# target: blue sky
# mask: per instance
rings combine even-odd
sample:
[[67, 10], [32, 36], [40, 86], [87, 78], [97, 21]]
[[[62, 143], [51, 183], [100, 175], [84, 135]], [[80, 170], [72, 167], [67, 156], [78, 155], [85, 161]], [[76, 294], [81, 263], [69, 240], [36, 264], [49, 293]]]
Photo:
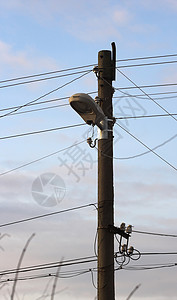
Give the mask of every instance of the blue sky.
[[[175, 0], [149, 1], [132, 0], [118, 1], [98, 0], [94, 1], [48, 0], [30, 1], [14, 0], [0, 1], [0, 81], [18, 77], [88, 65], [97, 63], [98, 51], [111, 49], [111, 42], [115, 41], [117, 49], [117, 59], [173, 54], [177, 54], [176, 29], [177, 4]], [[68, 152], [64, 151], [45, 159], [4, 175], [0, 175], [1, 224], [29, 217], [95, 202], [97, 201], [97, 150], [90, 148], [85, 141], [77, 148], [82, 158], [80, 162], [88, 169], [84, 172], [72, 164], [73, 151]], [[130, 157], [144, 152], [148, 150], [115, 124], [114, 161], [115, 210], [115, 222], [117, 226], [123, 221], [134, 226], [136, 230], [143, 230], [176, 234], [176, 216], [177, 202], [176, 171], [152, 153], [146, 154], [134, 159]], [[1, 240], [1, 270], [15, 268], [24, 244], [32, 233], [36, 233], [25, 256], [23, 266], [32, 265], [65, 259], [94, 255], [93, 247], [96, 228], [96, 210], [92, 207], [32, 222], [2, 228], [1, 233], [9, 234]], [[79, 127], [17, 138], [1, 139], [0, 156], [0, 173], [2, 173], [84, 140], [91, 132], [87, 125]], [[124, 300], [137, 284], [142, 284], [134, 296], [135, 300], [142, 299], [161, 300], [176, 299], [175, 268], [157, 270], [145, 271], [133, 271], [123, 270], [116, 273], [116, 291], [117, 299]], [[68, 106], [27, 113], [7, 116], [0, 119], [0, 137], [82, 123], [82, 119]], [[120, 123], [130, 132], [151, 148], [164, 144], [155, 151], [176, 168], [176, 121], [170, 117], [156, 118], [133, 119]], [[5, 83], [0, 83], [0, 109], [22, 105], [38, 98], [79, 76], [79, 74], [23, 85], [1, 88]], [[158, 84], [177, 83], [176, 63], [170, 64], [124, 68], [119, 69], [139, 86]], [[38, 205], [32, 195], [32, 187], [35, 179], [47, 173], [59, 176], [65, 181], [66, 193], [62, 201], [52, 208]], [[114, 116], [163, 114], [166, 113], [148, 98], [127, 98], [116, 89], [114, 97]], [[91, 282], [91, 273], [69, 279], [59, 279], [58, 285], [60, 300], [94, 299], [96, 291]], [[134, 233], [131, 239], [133, 246], [143, 252], [169, 252], [177, 250], [175, 239], [138, 235]], [[44, 101], [64, 97], [68, 97], [77, 92], [89, 93], [97, 91], [97, 80], [93, 72], [39, 100]], [[34, 292], [30, 289], [31, 281], [19, 282], [17, 288], [19, 299], [35, 300], [40, 297], [49, 282], [47, 293], [51, 293], [52, 283], [47, 279], [33, 280]], [[131, 265], [175, 262], [175, 256], [163, 256], [142, 258]], [[156, 100], [157, 96], [151, 96], [170, 113], [176, 113], [176, 98]], [[113, 84], [115, 88], [134, 86], [117, 71], [117, 78]], [[68, 103], [68, 99], [22, 108], [19, 113], [27, 110]], [[149, 94], [177, 91], [175, 86], [143, 89]], [[177, 60], [172, 58], [165, 58], [134, 61], [133, 64]], [[0, 290], [1, 298], [5, 299], [13, 286], [9, 283]], [[144, 95], [140, 90], [130, 89], [125, 91], [131, 94]], [[69, 167], [73, 167], [73, 173], [62, 163], [66, 158]], [[118, 62], [118, 66], [130, 64], [129, 62]]]

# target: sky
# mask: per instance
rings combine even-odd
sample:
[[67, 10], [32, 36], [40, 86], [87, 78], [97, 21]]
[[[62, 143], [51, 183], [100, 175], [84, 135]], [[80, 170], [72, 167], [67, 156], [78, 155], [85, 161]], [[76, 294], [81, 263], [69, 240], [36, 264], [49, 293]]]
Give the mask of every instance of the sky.
[[[91, 129], [69, 105], [69, 97], [76, 93], [89, 93], [94, 98], [97, 94], [97, 79], [92, 69], [97, 63], [98, 51], [103, 50], [111, 50], [111, 41], [116, 43], [117, 66], [116, 79], [113, 83], [115, 90], [113, 99], [114, 117], [133, 117], [129, 119], [118, 120], [114, 126], [114, 179], [115, 201], [115, 227], [123, 222], [134, 225], [133, 230], [171, 234], [177, 234], [177, 198], [176, 171], [177, 161], [176, 154], [177, 138], [175, 118], [168, 115], [176, 113], [176, 86], [177, 78], [175, 56], [132, 60], [127, 59], [141, 58], [177, 54], [176, 30], [177, 4], [175, 0], [159, 0], [153, 1], [127, 0], [123, 1], [105, 0], [76, 1], [46, 0], [31, 1], [21, 0], [0, 1], [0, 143], [0, 189], [1, 217], [0, 246], [1, 262], [0, 293], [1, 299], [9, 299], [13, 286], [14, 274], [2, 275], [2, 271], [16, 268], [21, 254], [29, 238], [34, 234], [24, 254], [21, 266], [25, 267], [54, 262], [62, 262], [74, 259], [94, 256], [95, 237], [97, 229], [97, 211], [94, 205], [97, 201], [97, 150], [89, 147], [86, 140], [90, 136], [97, 137], [97, 128]], [[176, 255], [142, 255], [138, 261], [131, 261], [121, 270], [115, 271], [115, 283], [116, 299], [125, 300], [135, 287], [141, 284], [132, 297], [135, 300], [159, 300], [176, 299], [176, 268], [166, 266], [176, 263]], [[96, 299], [97, 290], [94, 286], [96, 282], [95, 261], [90, 263], [65, 266], [60, 268], [55, 293], [55, 300]], [[14, 300], [27, 300], [50, 299], [55, 278], [48, 273], [56, 273], [56, 268], [19, 274]], [[144, 235], [133, 232], [130, 241], [131, 245], [141, 253], [176, 252], [176, 239], [162, 236]], [[55, 212], [61, 212], [50, 216], [7, 226], [7, 223]], [[166, 267], [150, 270], [138, 270], [140, 266], [156, 267], [158, 264]], [[148, 117], [146, 116], [168, 114], [164, 117]], [[118, 251], [118, 243], [115, 239], [115, 251]], [[45, 73], [46, 75], [34, 77], [27, 77]], [[160, 64], [152, 64], [166, 61], [170, 63]], [[146, 148], [154, 149], [157, 155]], [[43, 133], [28, 134], [45, 130]], [[47, 129], [60, 129], [46, 132]], [[39, 81], [26, 83], [38, 79]]]

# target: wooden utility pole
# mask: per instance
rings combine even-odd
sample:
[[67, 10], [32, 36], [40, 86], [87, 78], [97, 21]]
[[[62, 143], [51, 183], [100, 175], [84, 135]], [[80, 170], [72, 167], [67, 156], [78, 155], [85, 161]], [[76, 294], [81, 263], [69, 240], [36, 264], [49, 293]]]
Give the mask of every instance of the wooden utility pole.
[[108, 138], [101, 138], [98, 142], [98, 295], [97, 300], [115, 300], [114, 281], [114, 234], [108, 230], [109, 225], [114, 225], [114, 199], [113, 176], [113, 132], [112, 132], [114, 123], [113, 120], [112, 95], [113, 95], [112, 81], [115, 80], [115, 44], [112, 42], [112, 51], [103, 50], [98, 53], [98, 98], [100, 98], [100, 105], [104, 113], [108, 119]]

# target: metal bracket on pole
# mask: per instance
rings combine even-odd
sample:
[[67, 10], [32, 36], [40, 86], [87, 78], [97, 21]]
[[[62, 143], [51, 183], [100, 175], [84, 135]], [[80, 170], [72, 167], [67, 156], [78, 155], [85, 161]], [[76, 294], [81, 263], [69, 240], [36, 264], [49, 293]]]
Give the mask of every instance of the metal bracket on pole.
[[108, 119], [108, 117], [104, 117], [106, 118], [99, 123], [101, 124], [103, 128], [102, 130], [98, 128], [98, 134], [99, 138], [98, 138], [99, 140], [104, 139], [108, 139], [108, 132], [113, 132], [113, 129], [109, 129], [108, 126], [108, 122], [113, 122], [114, 124], [114, 119]]
[[128, 240], [130, 236], [130, 235], [122, 230], [118, 227], [116, 227], [112, 225], [108, 225], [108, 228], [110, 232], [114, 234], [118, 234]]

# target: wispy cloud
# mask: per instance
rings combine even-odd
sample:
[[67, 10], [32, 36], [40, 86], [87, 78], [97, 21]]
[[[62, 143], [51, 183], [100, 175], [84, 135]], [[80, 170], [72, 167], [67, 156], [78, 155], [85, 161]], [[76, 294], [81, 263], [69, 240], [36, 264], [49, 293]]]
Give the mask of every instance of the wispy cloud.
[[56, 63], [53, 58], [47, 57], [39, 57], [36, 53], [35, 55], [35, 51], [26, 50], [16, 50], [12, 45], [0, 40], [0, 69], [1, 75], [7, 74], [6, 73], [6, 72], [13, 74], [17, 74], [18, 71], [21, 75], [22, 72], [33, 72], [36, 70], [43, 70], [52, 69], [56, 68]]

